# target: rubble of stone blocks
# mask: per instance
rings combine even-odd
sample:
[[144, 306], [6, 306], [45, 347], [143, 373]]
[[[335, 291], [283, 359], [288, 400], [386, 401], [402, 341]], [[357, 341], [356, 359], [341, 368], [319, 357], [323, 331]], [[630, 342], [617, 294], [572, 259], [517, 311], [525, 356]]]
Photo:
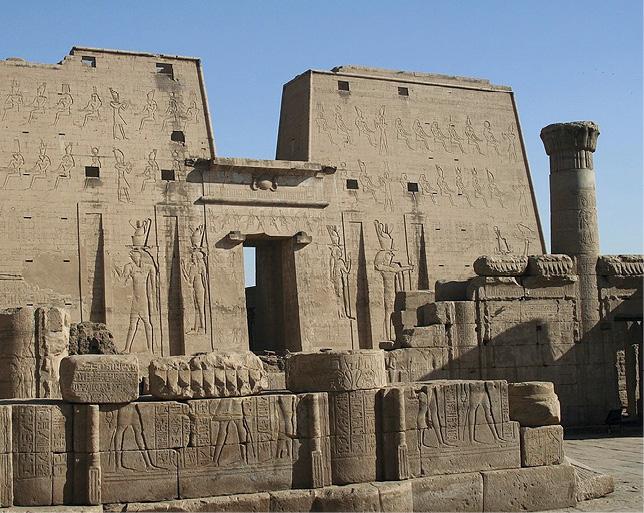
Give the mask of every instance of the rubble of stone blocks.
[[391, 315], [397, 338], [393, 348], [385, 353], [388, 378], [391, 383], [432, 379], [504, 379], [510, 382], [543, 381], [553, 382], [561, 403], [561, 421], [565, 426], [602, 425], [609, 411], [622, 408], [634, 417], [641, 412], [641, 402], [636, 395], [638, 347], [641, 343], [641, 325], [627, 320], [641, 318], [643, 258], [636, 255], [602, 256], [597, 259], [597, 283], [602, 313], [601, 322], [589, 332], [584, 331], [584, 315], [579, 295], [579, 277], [575, 260], [566, 255], [536, 255], [528, 256], [506, 254], [482, 256], [475, 261], [474, 268], [478, 275], [462, 283], [459, 292], [453, 293], [454, 285], [438, 283], [435, 291], [401, 291], [397, 298], [397, 310]]
[[[287, 392], [252, 393], [245, 383], [259, 360], [252, 354], [236, 356], [234, 387], [226, 387], [230, 396], [198, 399], [187, 397], [200, 387], [191, 371], [181, 378], [194, 385], [182, 399], [166, 400], [147, 396], [128, 398], [125, 383], [134, 383], [139, 371], [127, 355], [74, 355], [63, 360], [61, 376], [63, 399], [0, 402], [0, 476], [0, 506], [105, 505], [106, 511], [130, 511], [204, 508], [232, 510], [287, 511], [341, 510], [346, 511], [530, 511], [574, 506], [581, 492], [576, 488], [575, 471], [563, 458], [563, 431], [558, 421], [553, 388], [544, 383], [510, 385], [504, 380], [438, 380], [387, 385], [383, 350], [295, 353], [286, 360]], [[229, 355], [203, 355], [219, 375], [231, 364]], [[89, 384], [100, 380], [101, 387], [87, 386], [84, 395], [76, 384]], [[162, 362], [171, 369], [171, 358], [184, 361], [185, 357], [169, 357]], [[158, 372], [159, 362], [151, 362], [150, 373]]]

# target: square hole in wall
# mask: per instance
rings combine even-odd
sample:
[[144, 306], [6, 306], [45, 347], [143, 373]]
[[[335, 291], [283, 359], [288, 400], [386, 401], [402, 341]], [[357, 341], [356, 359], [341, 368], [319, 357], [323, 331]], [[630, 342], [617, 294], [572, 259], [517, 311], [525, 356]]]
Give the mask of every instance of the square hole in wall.
[[161, 179], [164, 181], [175, 181], [175, 171], [171, 169], [170, 170], [166, 169], [162, 169], [161, 172]]
[[418, 183], [410, 182], [407, 183], [407, 188], [408, 192], [416, 193], [419, 192], [419, 187]]
[[96, 58], [92, 56], [83, 56], [82, 55], [81, 60], [82, 65], [89, 67], [95, 68], [96, 66]]
[[173, 65], [168, 63], [156, 63], [156, 73], [159, 74], [164, 75], [172, 79], [174, 78], [173, 71]]
[[171, 132], [171, 141], [183, 143], [185, 143], [185, 135], [183, 131], [178, 131], [176, 130]]
[[403, 96], [409, 96], [409, 91], [407, 87], [398, 87], [398, 95]]
[[348, 81], [338, 81], [337, 83], [338, 91], [342, 91], [349, 92], [350, 90], [350, 86]]
[[355, 179], [347, 179], [346, 182], [346, 189], [351, 190], [358, 190], [359, 188], [358, 181]]
[[100, 168], [96, 166], [85, 166], [85, 177], [88, 178], [99, 178], [100, 176]]

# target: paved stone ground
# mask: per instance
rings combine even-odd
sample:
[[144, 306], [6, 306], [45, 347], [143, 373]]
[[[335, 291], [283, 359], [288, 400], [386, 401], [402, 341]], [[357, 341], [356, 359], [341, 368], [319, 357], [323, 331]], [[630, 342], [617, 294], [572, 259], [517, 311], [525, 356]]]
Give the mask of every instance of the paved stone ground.
[[626, 512], [643, 512], [643, 467], [644, 461], [643, 452], [644, 448], [642, 434], [629, 432], [620, 435], [596, 434], [579, 434], [565, 437], [565, 454], [570, 457], [599, 471], [613, 476], [615, 480], [615, 492], [603, 498], [581, 502], [574, 508], [569, 508], [558, 511], [580, 511], [611, 512], [615, 511]]

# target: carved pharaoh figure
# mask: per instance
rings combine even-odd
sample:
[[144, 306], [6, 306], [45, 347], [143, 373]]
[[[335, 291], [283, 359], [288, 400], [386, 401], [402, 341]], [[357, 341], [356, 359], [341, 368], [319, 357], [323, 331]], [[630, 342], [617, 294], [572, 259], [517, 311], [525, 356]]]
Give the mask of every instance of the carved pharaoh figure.
[[206, 333], [206, 299], [208, 283], [207, 269], [204, 252], [200, 248], [196, 248], [192, 251], [190, 263], [182, 265], [182, 273], [184, 278], [190, 285], [192, 289], [194, 313], [193, 328], [187, 333], [194, 333], [201, 334]]
[[125, 132], [125, 127], [127, 124], [123, 117], [123, 111], [127, 109], [128, 105], [126, 101], [122, 101], [119, 94], [116, 90], [109, 88], [112, 99], [110, 103], [113, 113], [113, 139], [128, 139]]
[[374, 122], [375, 127], [378, 133], [378, 141], [379, 153], [383, 155], [388, 153], [388, 145], [386, 129], [387, 125], [386, 118], [386, 109], [383, 104], [379, 110]]
[[86, 105], [83, 109], [79, 109], [84, 113], [83, 122], [78, 126], [85, 127], [89, 120], [100, 120], [100, 109], [102, 105], [102, 101], [95, 86]]
[[375, 130], [371, 129], [368, 125], [360, 108], [356, 106], [354, 106], [355, 111], [357, 116], [354, 123], [358, 130], [358, 136], [362, 135], [366, 136], [368, 141], [371, 146], [376, 147], [377, 145], [374, 138]]
[[499, 142], [496, 138], [493, 132], [490, 121], [485, 120], [483, 124], [483, 136], [486, 142], [487, 152], [489, 156], [491, 147], [495, 152], [497, 156], [501, 156], [501, 153], [499, 149]]
[[65, 180], [71, 180], [71, 170], [75, 165], [75, 161], [72, 152], [72, 144], [71, 142], [65, 145], [65, 152], [57, 169], [58, 173], [54, 186], [54, 189], [57, 189], [60, 181]]
[[156, 113], [158, 109], [158, 105], [154, 98], [155, 90], [150, 90], [146, 95], [146, 103], [142, 110], [140, 114], [142, 116], [140, 122], [139, 131], [143, 130], [145, 123], [154, 122], [156, 119]]
[[53, 123], [54, 127], [58, 123], [62, 116], [71, 116], [71, 108], [73, 104], [73, 98], [70, 92], [70, 88], [69, 84], [62, 84], [60, 96], [55, 106], [56, 110], [55, 118]]
[[38, 86], [36, 94], [33, 101], [32, 100], [31, 109], [27, 121], [28, 125], [32, 121], [38, 118], [39, 115], [44, 115], [46, 112], [46, 106], [48, 99], [46, 95], [46, 83], [43, 82]]
[[466, 121], [465, 134], [467, 140], [468, 146], [474, 145], [477, 151], [480, 155], [484, 155], [480, 147], [479, 143], [483, 142], [483, 139], [479, 138], [476, 134], [471, 121], [470, 117], [468, 116]]
[[154, 184], [156, 182], [156, 178], [159, 174], [160, 170], [159, 165], [156, 159], [157, 155], [157, 150], [153, 149], [148, 155], [147, 163], [142, 174], [141, 192], [143, 193], [148, 183]]
[[24, 102], [22, 91], [21, 93], [19, 82], [13, 80], [10, 87], [10, 91], [6, 97], [3, 108], [3, 113], [2, 120], [4, 120], [8, 112], [14, 111], [19, 113], [20, 109]]
[[47, 172], [51, 164], [51, 160], [47, 153], [47, 147], [45, 143], [41, 140], [38, 157], [35, 165], [31, 170], [32, 178], [29, 186], [30, 190], [38, 179], [47, 180]]
[[349, 294], [349, 275], [351, 271], [351, 257], [344, 258], [344, 250], [341, 241], [337, 226], [326, 226], [331, 239], [329, 267], [330, 273], [329, 277], [333, 285], [338, 303], [338, 314], [340, 318], [352, 317], [351, 312], [351, 304]]
[[22, 168], [25, 164], [25, 159], [21, 152], [20, 141], [16, 138], [17, 151], [13, 152], [11, 156], [8, 166], [8, 171], [2, 186], [3, 190], [5, 188], [10, 178], [15, 177], [20, 177], [22, 173]]
[[117, 173], [117, 192], [118, 200], [122, 202], [130, 202], [130, 185], [127, 179], [127, 175], [131, 173], [132, 169], [132, 165], [131, 162], [126, 162], [124, 154], [121, 150], [114, 148], [113, 151], [115, 158], [115, 166]]

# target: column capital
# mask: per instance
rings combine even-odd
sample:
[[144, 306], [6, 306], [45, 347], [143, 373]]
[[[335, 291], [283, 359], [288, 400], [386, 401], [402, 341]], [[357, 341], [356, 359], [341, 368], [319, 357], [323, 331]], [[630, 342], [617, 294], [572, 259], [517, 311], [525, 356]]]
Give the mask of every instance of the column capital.
[[577, 121], [573, 122], [550, 124], [542, 129], [540, 135], [544, 145], [546, 153], [550, 156], [550, 162], [551, 172], [569, 169], [593, 169], [593, 161], [592, 154], [595, 150], [599, 133], [599, 126], [591, 121]]

